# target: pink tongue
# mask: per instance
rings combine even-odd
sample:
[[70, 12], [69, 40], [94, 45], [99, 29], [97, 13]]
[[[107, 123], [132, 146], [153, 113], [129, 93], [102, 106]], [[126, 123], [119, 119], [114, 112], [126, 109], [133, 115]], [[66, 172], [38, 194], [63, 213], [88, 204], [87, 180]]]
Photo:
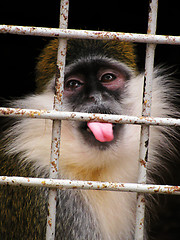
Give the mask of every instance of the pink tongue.
[[112, 123], [108, 123], [92, 122], [88, 122], [87, 124], [90, 129], [94, 135], [97, 140], [101, 142], [109, 142], [113, 140], [114, 139]]

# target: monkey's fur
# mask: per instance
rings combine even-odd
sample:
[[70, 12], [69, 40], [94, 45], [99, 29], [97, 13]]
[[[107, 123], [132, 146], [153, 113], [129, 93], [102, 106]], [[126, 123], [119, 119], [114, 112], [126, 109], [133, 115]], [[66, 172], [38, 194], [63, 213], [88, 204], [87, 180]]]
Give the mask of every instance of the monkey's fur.
[[[102, 143], [86, 137], [79, 122], [67, 121], [62, 121], [61, 152], [59, 163], [60, 178], [137, 183], [140, 130], [140, 126], [128, 125], [119, 125], [115, 138], [111, 143]], [[56, 239], [69, 240], [118, 240], [133, 239], [135, 219], [136, 193], [127, 193], [104, 191], [58, 190], [56, 229]], [[142, 99], [143, 83], [143, 74], [137, 75], [134, 50], [132, 44], [123, 42], [86, 40], [69, 40], [68, 45], [66, 74], [76, 74], [76, 68], [87, 67], [88, 70], [102, 62], [107, 65], [118, 66], [126, 79], [123, 87], [119, 93], [108, 90], [103, 96], [99, 97], [100, 91], [96, 87], [96, 93], [85, 93], [92, 96], [86, 99], [84, 94], [81, 100], [79, 95], [73, 96], [64, 95], [63, 111], [94, 112], [140, 116]], [[52, 120], [22, 119], [9, 119], [10, 126], [3, 130], [3, 136], [1, 140], [1, 154], [0, 175], [13, 176], [48, 177], [51, 139]], [[47, 208], [48, 189], [43, 188], [0, 186], [0, 239], [26, 239], [30, 240], [45, 239]], [[56, 69], [57, 40], [53, 40], [43, 51], [39, 58], [37, 66], [37, 90], [35, 94], [27, 96], [25, 98], [7, 103], [12, 107], [36, 109], [53, 109], [54, 81]], [[148, 172], [148, 182], [155, 183], [154, 176], [158, 176], [162, 165], [166, 167], [168, 160], [172, 154], [173, 148], [170, 141], [174, 134], [166, 127], [150, 127], [150, 142]], [[175, 110], [168, 98], [173, 95], [173, 87], [168, 76], [161, 76], [161, 71], [154, 72], [152, 113], [152, 117], [163, 117], [174, 116]], [[159, 155], [159, 149], [164, 149], [163, 154]], [[103, 98], [111, 99], [103, 102]], [[103, 91], [107, 90], [103, 87]]]

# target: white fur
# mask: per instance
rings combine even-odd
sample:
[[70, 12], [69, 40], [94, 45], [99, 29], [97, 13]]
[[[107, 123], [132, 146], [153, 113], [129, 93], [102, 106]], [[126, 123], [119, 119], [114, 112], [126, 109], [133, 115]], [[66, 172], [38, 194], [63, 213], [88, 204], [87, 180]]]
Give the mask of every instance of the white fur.
[[[65, 178], [87, 180], [110, 181], [121, 182], [137, 182], [138, 168], [139, 143], [140, 135], [140, 126], [134, 125], [125, 125], [124, 133], [120, 138], [117, 143], [105, 151], [100, 151], [92, 147], [90, 148], [84, 141], [70, 122], [62, 120], [61, 154], [59, 162], [61, 176]], [[92, 205], [98, 217], [103, 229], [105, 240], [131, 239], [134, 228], [136, 195], [132, 193], [102, 192], [103, 191], [82, 191], [85, 197]], [[52, 120], [28, 119], [23, 119], [9, 130], [8, 136], [13, 136], [13, 139], [6, 148], [7, 154], [11, 155], [22, 152], [21, 157], [27, 161], [31, 161], [35, 164], [35, 168], [48, 167], [50, 158], [51, 138], [51, 130]], [[142, 92], [143, 86], [143, 76], [139, 75], [127, 83], [126, 91], [127, 97], [123, 100], [122, 107], [124, 114], [137, 116], [141, 115]], [[153, 93], [152, 116], [157, 117], [165, 117], [169, 114], [170, 108], [166, 101], [166, 92], [160, 83], [164, 80], [160, 77], [153, 80]], [[24, 99], [14, 102], [15, 105], [25, 108], [44, 109], [52, 109], [53, 93], [48, 90], [42, 94], [30, 96]], [[164, 142], [157, 127], [151, 127], [150, 137], [154, 140], [150, 142], [149, 160], [152, 169], [157, 163], [154, 162], [153, 155], [156, 151], [155, 148], [160, 141]], [[65, 106], [64, 110], [68, 110]]]

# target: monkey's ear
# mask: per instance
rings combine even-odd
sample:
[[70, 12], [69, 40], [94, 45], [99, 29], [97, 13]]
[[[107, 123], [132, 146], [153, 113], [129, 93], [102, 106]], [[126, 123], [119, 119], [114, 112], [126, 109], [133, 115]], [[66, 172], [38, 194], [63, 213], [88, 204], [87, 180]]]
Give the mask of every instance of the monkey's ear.
[[50, 41], [50, 42], [42, 51], [39, 57], [38, 58], [38, 62], [36, 68], [36, 91], [37, 93], [41, 93], [45, 88], [45, 87], [50, 80], [54, 75], [56, 71], [57, 50], [58, 46], [58, 39], [54, 39]]

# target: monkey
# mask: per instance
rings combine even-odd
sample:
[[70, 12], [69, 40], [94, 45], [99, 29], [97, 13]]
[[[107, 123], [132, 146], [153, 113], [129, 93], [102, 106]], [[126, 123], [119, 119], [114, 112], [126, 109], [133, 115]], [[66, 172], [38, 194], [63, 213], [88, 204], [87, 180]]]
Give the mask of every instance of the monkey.
[[[64, 101], [61, 111], [109, 114], [135, 116], [141, 116], [144, 73], [138, 73], [137, 60], [133, 43], [119, 41], [68, 39], [64, 84]], [[138, 177], [138, 164], [140, 133], [140, 125], [119, 124], [99, 122], [84, 122], [68, 120], [61, 120], [61, 146], [59, 162], [59, 178], [65, 179], [137, 183]], [[136, 193], [72, 189], [64, 190], [57, 189], [56, 240], [71, 240], [132, 240], [134, 235], [136, 206]], [[3, 118], [7, 123], [1, 126], [0, 155], [1, 159], [0, 172], [2, 176], [49, 177], [50, 155], [52, 127], [52, 120], [15, 118]], [[45, 188], [2, 185], [0, 189], [0, 239], [45, 239], [48, 195], [49, 189]], [[34, 93], [19, 99], [6, 101], [6, 106], [30, 109], [53, 109], [53, 100], [55, 92], [55, 81], [58, 40], [54, 38], [44, 49], [38, 59], [36, 70], [36, 83], [37, 89]], [[178, 139], [175, 129], [161, 126], [150, 128], [149, 160], [148, 165], [148, 183], [156, 183], [160, 172], [166, 171], [173, 155], [177, 154], [172, 142]], [[177, 116], [177, 111], [171, 99], [176, 97], [176, 88], [172, 83], [171, 76], [156, 68], [153, 74], [152, 109], [150, 114], [154, 117], [170, 117]]]

